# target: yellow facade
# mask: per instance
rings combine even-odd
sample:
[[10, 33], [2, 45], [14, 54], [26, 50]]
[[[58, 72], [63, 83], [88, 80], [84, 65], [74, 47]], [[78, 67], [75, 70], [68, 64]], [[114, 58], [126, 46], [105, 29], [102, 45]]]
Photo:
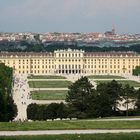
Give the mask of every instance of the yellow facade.
[[95, 75], [104, 74], [114, 74], [118, 75], [123, 74], [132, 74], [132, 70], [137, 66], [140, 66], [140, 57], [137, 53], [131, 52], [85, 52], [82, 50], [73, 50], [70, 49], [66, 50], [57, 50], [52, 53], [43, 52], [39, 53], [13, 53], [1, 52], [0, 55], [0, 63], [4, 63], [8, 66], [12, 67], [14, 69], [14, 73], [17, 74], [33, 74], [37, 75], [54, 74], [91, 74]]

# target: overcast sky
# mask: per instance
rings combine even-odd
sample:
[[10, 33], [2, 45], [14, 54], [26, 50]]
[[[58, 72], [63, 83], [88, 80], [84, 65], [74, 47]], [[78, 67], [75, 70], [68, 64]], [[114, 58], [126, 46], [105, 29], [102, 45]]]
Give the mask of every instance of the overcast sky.
[[17, 32], [24, 32], [28, 31], [35, 32], [100, 32], [104, 32], [111, 29], [114, 24], [118, 33], [140, 33], [140, 0], [0, 0], [0, 31]]

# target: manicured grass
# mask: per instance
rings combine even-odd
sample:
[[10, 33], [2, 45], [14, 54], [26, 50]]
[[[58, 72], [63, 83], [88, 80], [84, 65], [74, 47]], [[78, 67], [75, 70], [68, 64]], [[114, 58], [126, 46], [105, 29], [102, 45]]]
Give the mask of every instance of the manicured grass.
[[68, 91], [63, 90], [65, 91], [61, 90], [49, 90], [47, 91], [32, 91], [31, 93], [32, 99], [37, 100], [65, 100], [66, 98], [67, 93]]
[[28, 76], [28, 79], [65, 79], [67, 78], [63, 76], [51, 75], [35, 75], [33, 76]]
[[77, 134], [71, 135], [73, 134], [69, 135], [68, 134], [66, 135], [43, 135], [41, 136], [42, 135], [38, 136], [14, 136], [4, 137], [4, 136], [2, 137], [1, 135], [0, 139], [7, 140], [140, 140], [140, 133], [120, 133], [116, 134]]
[[[131, 86], [136, 87], [140, 87], [140, 83], [139, 83], [135, 81], [127, 80], [129, 81], [125, 80], [121, 81], [117, 80], [117, 82], [121, 83], [122, 85], [129, 84]], [[102, 81], [104, 80], [100, 81], [96, 80], [95, 81], [97, 84], [102, 83], [111, 82], [111, 80]]]
[[29, 87], [32, 88], [66, 88], [73, 83], [69, 81], [29, 81], [28, 84], [29, 82]]
[[86, 77], [89, 77], [87, 78], [94, 79], [126, 79], [124, 77], [113, 75], [91, 75]]
[[107, 121], [97, 121], [87, 120], [89, 121], [83, 120], [75, 120], [71, 121], [44, 121], [28, 122], [20, 123], [10, 122], [12, 123], [2, 122], [0, 124], [0, 131], [8, 131], [27, 130], [66, 130], [75, 129], [73, 130], [80, 129], [140, 129], [140, 121]]

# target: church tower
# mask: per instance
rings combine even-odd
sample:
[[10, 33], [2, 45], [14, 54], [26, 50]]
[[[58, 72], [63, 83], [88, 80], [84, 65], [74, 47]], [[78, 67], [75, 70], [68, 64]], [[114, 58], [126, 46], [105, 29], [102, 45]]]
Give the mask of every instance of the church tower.
[[115, 35], [116, 33], [114, 24], [112, 30], [112, 35]]

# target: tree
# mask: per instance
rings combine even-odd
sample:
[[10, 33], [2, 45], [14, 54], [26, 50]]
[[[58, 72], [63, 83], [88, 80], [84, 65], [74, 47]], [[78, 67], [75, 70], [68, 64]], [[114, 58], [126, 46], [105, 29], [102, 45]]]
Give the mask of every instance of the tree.
[[139, 88], [136, 93], [137, 94], [136, 107], [139, 114], [140, 112], [140, 88]]
[[122, 93], [122, 85], [117, 82], [118, 81], [113, 80], [113, 81], [106, 83], [100, 83], [97, 87], [97, 95], [94, 101], [94, 106], [93, 106], [95, 111], [94, 116], [99, 117], [111, 116], [112, 115], [118, 110], [117, 106], [119, 102], [120, 98], [120, 96]]
[[133, 71], [133, 75], [138, 76], [139, 76], [140, 72], [140, 66], [136, 66], [135, 70], [134, 68]]
[[7, 116], [7, 121], [11, 120], [11, 121], [16, 117], [17, 113], [17, 106], [15, 105], [13, 100], [11, 96], [9, 96], [7, 100], [8, 100], [7, 103], [7, 114], [6, 112]]
[[13, 119], [14, 119], [14, 118], [17, 114], [17, 108], [12, 98], [12, 94], [11, 90], [12, 92], [13, 76], [13, 72], [12, 68], [5, 66], [5, 64], [0, 64], [0, 121], [9, 121]]
[[[79, 79], [69, 87], [69, 89], [68, 94], [66, 98], [66, 102], [67, 102], [70, 108], [74, 108], [71, 110], [75, 111], [72, 113], [79, 112], [76, 114], [80, 114], [80, 111], [83, 115], [83, 113], [87, 113], [89, 106], [90, 108], [91, 102], [91, 97], [92, 99], [95, 92], [95, 90], [93, 86], [89, 81], [87, 77], [82, 77]], [[77, 115], [76, 117], [78, 117]]]
[[28, 105], [27, 110], [27, 118], [32, 120], [36, 120], [37, 119], [36, 115], [38, 112], [37, 113], [38, 107], [39, 106], [35, 103], [33, 104]]
[[65, 104], [61, 102], [58, 106], [59, 106], [57, 110], [57, 117], [61, 119], [62, 121], [63, 118], [67, 118], [68, 114], [68, 108]]
[[52, 119], [53, 120], [57, 118], [58, 118], [57, 113], [58, 107], [59, 109], [59, 104], [55, 103], [52, 103], [48, 105], [46, 109], [46, 118], [48, 119]]
[[127, 84], [127, 85], [124, 86], [123, 91], [123, 99], [125, 100], [124, 104], [126, 107], [126, 116], [130, 115], [129, 114], [129, 110], [128, 105], [136, 100], [132, 99], [134, 98], [135, 92], [134, 87], [129, 87], [131, 86]]

